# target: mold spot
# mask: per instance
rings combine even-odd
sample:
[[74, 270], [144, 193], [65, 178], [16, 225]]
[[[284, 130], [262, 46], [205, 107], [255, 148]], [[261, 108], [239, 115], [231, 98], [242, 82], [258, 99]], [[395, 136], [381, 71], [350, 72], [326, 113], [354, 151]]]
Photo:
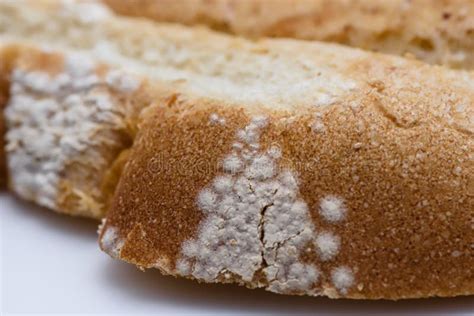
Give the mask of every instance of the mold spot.
[[320, 202], [320, 207], [319, 211], [321, 216], [327, 221], [333, 223], [339, 222], [345, 218], [346, 212], [346, 208], [344, 202], [341, 198], [334, 196], [330, 195], [323, 198]]

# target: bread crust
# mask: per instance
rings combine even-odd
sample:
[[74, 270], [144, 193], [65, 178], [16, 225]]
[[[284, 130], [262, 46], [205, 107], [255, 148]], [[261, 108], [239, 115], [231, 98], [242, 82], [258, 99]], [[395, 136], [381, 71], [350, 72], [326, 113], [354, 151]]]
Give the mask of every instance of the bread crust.
[[[279, 293], [319, 295], [360, 299], [396, 299], [441, 296], [472, 295], [474, 290], [473, 220], [474, 200], [473, 193], [472, 132], [448, 126], [436, 108], [444, 103], [442, 95], [461, 92], [452, 86], [430, 83], [428, 78], [436, 75], [432, 72], [421, 80], [420, 89], [410, 90], [410, 72], [415, 73], [425, 67], [415, 64], [397, 69], [388, 63], [382, 65], [373, 61], [357, 65], [359, 72], [384, 79], [372, 81], [356, 92], [317, 112], [316, 117], [323, 128], [314, 130], [315, 111], [285, 112], [232, 107], [210, 99], [197, 99], [184, 94], [170, 95], [167, 101], [147, 109], [121, 178], [106, 222], [101, 232], [101, 248], [113, 256], [144, 268], [157, 268], [168, 274], [193, 278], [207, 282], [235, 282], [251, 288], [260, 287]], [[207, 261], [205, 268], [213, 269], [213, 259], [220, 258], [210, 245], [198, 242], [200, 252], [212, 251], [206, 261], [198, 255], [189, 258], [187, 270], [183, 266], [187, 244], [201, 240], [206, 233], [216, 233], [206, 229], [211, 214], [200, 206], [200, 193], [212, 186], [217, 177], [228, 174], [224, 171], [226, 159], [233, 151], [238, 133], [263, 114], [268, 120], [261, 132], [258, 153], [263, 156], [273, 145], [282, 149], [277, 170], [292, 170], [298, 179], [298, 198], [305, 201], [315, 235], [327, 232], [341, 242], [336, 256], [326, 261], [317, 249], [318, 242], [307, 242], [298, 253], [296, 263], [316, 267], [320, 277], [306, 289], [277, 286], [265, 276], [265, 270], [272, 265], [262, 259], [251, 280], [226, 266], [214, 279], [198, 274], [197, 265]], [[346, 209], [346, 219], [333, 223], [320, 214], [324, 198], [336, 197], [342, 200]], [[269, 227], [254, 243], [265, 245], [272, 231]], [[341, 266], [351, 272], [338, 278]], [[260, 213], [264, 224], [272, 218]], [[234, 228], [248, 228], [248, 223]]]
[[151, 18], [158, 21], [182, 23], [188, 25], [205, 25], [214, 29], [248, 37], [281, 37], [334, 42], [370, 50], [399, 55], [409, 54], [429, 63], [446, 65], [456, 68], [473, 69], [474, 59], [472, 52], [474, 48], [474, 4], [468, 0], [424, 0], [406, 1], [402, 0], [386, 1], [362, 0], [275, 0], [271, 1], [251, 0], [133, 0], [102, 0], [119, 14]]

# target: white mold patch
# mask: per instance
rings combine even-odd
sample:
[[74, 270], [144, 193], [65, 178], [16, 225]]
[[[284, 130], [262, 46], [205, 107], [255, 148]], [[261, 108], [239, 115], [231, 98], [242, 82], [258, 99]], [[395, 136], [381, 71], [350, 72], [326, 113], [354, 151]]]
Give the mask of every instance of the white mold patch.
[[216, 125], [225, 125], [226, 121], [225, 118], [219, 116], [218, 114], [214, 113], [212, 115], [211, 113], [209, 120], [211, 124]]
[[326, 128], [322, 120], [318, 119], [316, 119], [311, 126], [311, 130], [316, 133], [323, 133], [326, 129]]
[[323, 198], [320, 202], [320, 215], [327, 221], [333, 223], [338, 222], [344, 219], [346, 212], [346, 208], [342, 199], [338, 197], [329, 195]]
[[[9, 173], [12, 189], [20, 196], [28, 200], [32, 200], [43, 206], [57, 210], [58, 190], [59, 182], [68, 164], [75, 163], [86, 165], [91, 169], [102, 170], [109, 165], [101, 154], [105, 147], [110, 148], [120, 146], [113, 136], [114, 131], [124, 128], [124, 113], [116, 98], [109, 90], [109, 86], [95, 74], [95, 64], [91, 59], [79, 54], [71, 54], [65, 57], [64, 71], [54, 76], [44, 72], [13, 69], [10, 96], [5, 112], [5, 119], [8, 130], [6, 134]], [[84, 192], [78, 192], [79, 196]]]
[[333, 270], [331, 274], [332, 283], [333, 283], [336, 288], [337, 289], [338, 289], [340, 293], [344, 295], [346, 294], [348, 289], [353, 285], [354, 281], [354, 277], [352, 271], [348, 267], [342, 266], [343, 267], [338, 267]]
[[[181, 256], [176, 263], [176, 269], [179, 274], [210, 282], [233, 275], [249, 282], [253, 280], [257, 272], [262, 271], [268, 282], [268, 290], [280, 293], [317, 293], [316, 286], [320, 278], [321, 274], [316, 262], [310, 263], [303, 262], [300, 258], [301, 253], [308, 250], [312, 244], [321, 262], [333, 260], [338, 254], [340, 247], [340, 238], [329, 232], [318, 233], [313, 224], [308, 206], [300, 196], [298, 186], [298, 180], [290, 169], [279, 170], [279, 160], [282, 154], [280, 147], [274, 144], [266, 148], [261, 148], [259, 141], [261, 131], [267, 124], [268, 120], [264, 117], [256, 117], [248, 125], [237, 132], [238, 141], [232, 146], [232, 150], [222, 161], [223, 174], [219, 175], [197, 195], [197, 205], [205, 215], [205, 219], [201, 222], [197, 237], [183, 243]], [[331, 222], [342, 219], [344, 215], [334, 216], [335, 210], [343, 209], [342, 200], [328, 197], [324, 199], [325, 210], [329, 210]], [[345, 284], [344, 289], [350, 287], [339, 278], [339, 284]]]
[[315, 118], [313, 122], [310, 127], [311, 127], [311, 130], [315, 133], [323, 133], [326, 131], [326, 127], [323, 121], [322, 117], [322, 113], [319, 112], [315, 114]]
[[180, 275], [189, 275], [191, 272], [191, 266], [189, 261], [181, 259], [178, 259], [177, 263], [176, 264], [176, 269]]
[[329, 232], [323, 232], [318, 235], [315, 241], [315, 244], [321, 259], [321, 260], [326, 261], [331, 260], [338, 254], [340, 246], [340, 241], [339, 237]]
[[222, 164], [224, 170], [232, 174], [238, 173], [242, 168], [244, 163], [243, 161], [238, 155], [234, 154], [231, 154], [225, 158]]

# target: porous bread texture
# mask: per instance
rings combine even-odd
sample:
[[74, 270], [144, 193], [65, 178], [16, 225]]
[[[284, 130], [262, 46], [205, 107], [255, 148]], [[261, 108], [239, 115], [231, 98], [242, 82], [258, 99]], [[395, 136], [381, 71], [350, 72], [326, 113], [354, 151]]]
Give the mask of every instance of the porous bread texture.
[[205, 25], [217, 30], [250, 37], [281, 37], [334, 42], [370, 50], [399, 55], [410, 54], [428, 63], [445, 65], [456, 68], [474, 69], [474, 3], [469, 0], [414, 0], [410, 1], [402, 0], [381, 1], [373, 0], [274, 0], [270, 1], [252, 0], [240, 1], [226, 0], [101, 0], [118, 13], [125, 15], [150, 18], [162, 22], [172, 22], [190, 25]]
[[10, 189], [20, 197], [59, 212], [97, 218], [104, 216], [107, 201], [102, 186], [106, 178], [106, 171], [121, 151], [129, 146], [131, 142], [127, 124], [127, 111], [131, 110], [126, 98], [139, 88], [140, 80], [119, 70], [100, 68], [98, 64], [88, 56], [79, 53], [71, 54], [49, 54], [25, 47], [19, 47], [16, 59], [11, 69], [10, 88], [10, 95], [4, 114], [6, 129], [5, 139]]
[[[82, 50], [100, 60], [124, 66], [131, 70], [158, 80], [169, 82], [196, 95], [206, 96], [211, 95], [216, 98], [227, 99], [240, 103], [258, 104], [271, 107], [288, 108], [294, 105], [311, 107], [317, 104], [330, 104], [333, 98], [341, 94], [350, 92], [357, 84], [357, 78], [344, 72], [346, 60], [350, 64], [364, 53], [354, 50], [345, 50], [335, 46], [314, 44], [310, 49], [301, 53], [297, 51], [286, 51], [279, 48], [277, 43], [253, 43], [245, 40], [217, 34], [203, 29], [191, 29], [175, 25], [162, 25], [103, 14], [104, 7], [94, 4], [102, 14], [99, 19], [83, 19], [83, 15], [88, 16], [84, 11], [75, 8], [75, 3], [60, 1], [33, 1], [28, 9], [18, 2], [4, 1], [0, 1], [0, 37], [7, 41], [25, 41], [40, 45], [46, 43], [50, 49]], [[341, 63], [328, 63], [335, 58], [340, 58]]]
[[[252, 108], [256, 105], [270, 109], [310, 111], [319, 106], [328, 106], [347, 95], [363, 88], [370, 82], [375, 87], [384, 63], [406, 72], [406, 79], [410, 78], [414, 90], [419, 89], [420, 78], [430, 86], [451, 81], [461, 89], [471, 89], [474, 85], [468, 72], [443, 71], [400, 58], [373, 54], [336, 45], [288, 40], [262, 40], [255, 42], [223, 35], [202, 29], [188, 28], [114, 16], [97, 3], [90, 2], [88, 9], [95, 8], [101, 14], [91, 14], [99, 18], [84, 20], [84, 13], [75, 2], [47, 0], [29, 2], [28, 10], [18, 2], [2, 0], [0, 6], [0, 40], [36, 43], [40, 46], [47, 42], [50, 49], [81, 51], [94, 58], [125, 67], [131, 72], [172, 85], [176, 90], [184, 90], [194, 95], [225, 100]], [[462, 129], [472, 126], [471, 108], [467, 106], [469, 100], [461, 102], [454, 96], [443, 96], [447, 101], [429, 110], [444, 116], [457, 117], [448, 121]], [[407, 122], [402, 117], [397, 124], [410, 125], [419, 113], [407, 113], [408, 109], [394, 100], [382, 105], [386, 114], [396, 121], [401, 114], [411, 116]], [[324, 129], [316, 117], [312, 127], [317, 131]], [[359, 72], [368, 63], [372, 63], [370, 74]], [[388, 74], [388, 78], [397, 84], [397, 75]], [[419, 72], [433, 72], [432, 78], [428, 78]], [[455, 111], [451, 105], [458, 102]]]

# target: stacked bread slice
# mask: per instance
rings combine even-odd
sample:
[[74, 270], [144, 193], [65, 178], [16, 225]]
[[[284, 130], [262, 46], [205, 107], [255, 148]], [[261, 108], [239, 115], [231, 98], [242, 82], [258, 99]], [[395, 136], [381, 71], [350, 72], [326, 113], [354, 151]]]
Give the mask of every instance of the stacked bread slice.
[[7, 167], [10, 190], [21, 197], [60, 212], [98, 218], [107, 217], [100, 231], [100, 247], [112, 256], [145, 268], [157, 268], [165, 273], [210, 282], [231, 282], [284, 294], [300, 294], [369, 299], [467, 295], [474, 293], [473, 216], [474, 209], [473, 174], [474, 90], [472, 73], [428, 65], [420, 62], [333, 45], [289, 40], [246, 40], [204, 30], [115, 16], [102, 6], [88, 2], [29, 1], [27, 6], [22, 2], [4, 0], [0, 2], [0, 39], [3, 101]]
[[393, 0], [387, 1], [367, 0], [183, 0], [101, 0], [118, 13], [131, 16], [146, 17], [162, 22], [176, 22], [192, 26], [205, 25], [214, 29], [238, 35], [255, 38], [264, 36], [293, 38], [334, 42], [369, 50], [399, 55], [411, 55], [428, 63], [448, 65], [455, 68], [474, 69], [474, 2], [470, 0]]

